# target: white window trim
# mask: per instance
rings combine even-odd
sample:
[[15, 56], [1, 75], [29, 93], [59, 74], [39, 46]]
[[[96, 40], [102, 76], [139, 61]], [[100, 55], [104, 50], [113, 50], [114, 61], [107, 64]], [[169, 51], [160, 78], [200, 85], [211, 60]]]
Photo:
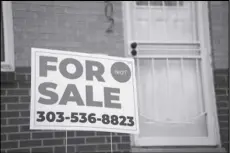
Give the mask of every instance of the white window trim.
[[3, 22], [4, 34], [4, 57], [5, 55], [4, 61], [1, 62], [1, 71], [14, 71], [15, 69], [14, 52], [14, 42], [13, 27], [13, 23], [12, 6], [12, 2], [10, 1], [3, 1], [1, 2], [2, 4]]
[[[176, 140], [175, 138], [170, 140], [170, 138], [156, 138], [153, 143], [153, 139], [140, 142], [137, 135], [131, 135], [131, 145], [135, 147], [152, 146], [166, 146], [216, 146], [221, 147], [221, 143], [219, 131], [219, 127], [217, 114], [217, 110], [215, 92], [213, 78], [212, 57], [211, 50], [210, 31], [209, 27], [208, 6], [208, 2], [200, 1], [202, 2], [198, 2], [199, 6], [198, 10], [199, 22], [200, 22], [199, 27], [202, 38], [201, 39], [201, 48], [203, 51], [203, 55], [205, 64], [202, 64], [205, 72], [207, 81], [205, 81], [205, 90], [210, 93], [206, 100], [206, 104], [209, 103], [208, 108], [211, 118], [208, 122], [213, 124], [212, 126], [208, 125], [209, 127], [209, 137], [200, 139], [194, 138], [181, 139]], [[131, 23], [130, 17], [129, 10], [128, 10], [130, 6], [128, 1], [124, 1], [122, 4], [123, 18], [124, 40], [125, 56], [131, 57], [130, 51], [131, 53], [130, 40], [131, 40], [129, 27]]]

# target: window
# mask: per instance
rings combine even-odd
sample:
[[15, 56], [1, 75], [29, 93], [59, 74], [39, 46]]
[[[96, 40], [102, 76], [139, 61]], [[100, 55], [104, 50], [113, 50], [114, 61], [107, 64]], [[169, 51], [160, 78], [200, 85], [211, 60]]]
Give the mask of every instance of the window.
[[15, 68], [14, 63], [14, 49], [13, 30], [13, 25], [12, 10], [11, 1], [1, 1], [1, 8], [2, 6], [1, 13], [1, 71], [14, 71]]
[[215, 98], [212, 75], [212, 69], [210, 59], [210, 46], [207, 9], [207, 2], [183, 1], [134, 1], [130, 2], [124, 2], [124, 23], [126, 46], [126, 55], [130, 56], [130, 45], [133, 41], [137, 43], [137, 54], [135, 57], [138, 93], [140, 125], [140, 134], [133, 137], [133, 144], [137, 146], [186, 146], [215, 145], [219, 144], [218, 125], [216, 113]]

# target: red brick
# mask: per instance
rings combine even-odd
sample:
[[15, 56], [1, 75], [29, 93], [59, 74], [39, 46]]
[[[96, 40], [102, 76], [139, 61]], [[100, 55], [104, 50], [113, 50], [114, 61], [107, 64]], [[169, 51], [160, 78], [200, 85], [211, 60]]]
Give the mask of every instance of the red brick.
[[17, 82], [1, 82], [1, 89], [6, 89], [17, 88], [18, 86]]
[[130, 136], [122, 136], [122, 142], [130, 142]]
[[27, 118], [17, 118], [15, 119], [9, 119], [8, 122], [10, 125], [20, 125], [27, 124], [25, 125], [29, 124], [29, 120], [31, 119]]
[[7, 112], [9, 111], [5, 111], [3, 112], [2, 110], [1, 114], [1, 118], [6, 118], [19, 117], [19, 112], [15, 111]]
[[18, 103], [19, 102], [19, 98], [15, 96], [11, 96], [7, 97], [3, 96], [5, 97], [1, 97], [1, 103]]
[[[15, 73], [23, 73], [21, 74], [31, 73], [31, 68], [29, 67], [16, 67], [15, 71], [17, 72]], [[25, 4], [22, 5], [25, 6]], [[17, 8], [17, 7], [16, 6], [16, 8]]]
[[228, 101], [228, 96], [226, 95], [217, 95], [216, 98], [217, 101]]
[[215, 91], [217, 95], [227, 95], [227, 89], [216, 89]]
[[20, 132], [26, 132], [30, 131], [30, 129], [29, 125], [20, 125]]
[[[54, 147], [54, 153], [65, 153], [66, 147], [66, 146], [59, 146], [61, 147], [57, 146], [59, 147]], [[75, 147], [73, 146], [67, 146], [67, 150], [69, 153], [75, 153], [76, 151], [75, 152]]]
[[118, 144], [118, 149], [121, 150], [130, 150], [131, 148], [130, 144], [128, 143], [125, 144], [125, 143], [121, 144]]
[[228, 121], [221, 121], [219, 122], [220, 128], [229, 128], [229, 124]]
[[3, 82], [7, 80], [7, 73], [5, 72], [1, 72], [1, 82]]
[[50, 139], [46, 140], [47, 139], [43, 140], [43, 145], [46, 146], [59, 145], [63, 145], [64, 143], [63, 139]]
[[16, 80], [21, 81], [25, 81], [26, 79], [26, 75], [24, 74], [16, 74]]
[[19, 82], [19, 88], [30, 88], [31, 86], [30, 82]]
[[1, 127], [1, 132], [3, 133], [7, 133], [18, 132], [19, 130], [18, 126], [3, 126], [5, 127]]
[[9, 109], [7, 110], [29, 110], [29, 105], [27, 104], [8, 104], [7, 108]]
[[13, 72], [8, 72], [7, 75], [7, 81], [15, 81], [15, 73]]
[[90, 138], [86, 138], [86, 143], [99, 143], [97, 144], [101, 143], [105, 143], [105, 137], [88, 137]]
[[30, 149], [10, 149], [12, 150], [8, 150], [7, 153], [30, 153]]
[[218, 109], [223, 108], [227, 108], [229, 104], [229, 102], [227, 101], [218, 101], [217, 104]]
[[229, 116], [227, 115], [220, 115], [218, 116], [219, 120], [220, 121], [229, 121]]
[[30, 103], [31, 99], [31, 97], [29, 96], [21, 96], [20, 98], [20, 102], [24, 102], [22, 103], [26, 102]]
[[32, 138], [35, 139], [40, 139], [44, 138], [42, 139], [49, 138], [53, 138], [53, 132], [49, 132], [43, 131], [45, 132], [38, 132], [34, 133], [36, 132], [32, 133]]
[[32, 147], [41, 146], [42, 144], [41, 140], [27, 140], [25, 141], [20, 141], [20, 147]]
[[1, 117], [1, 126], [4, 125], [6, 125], [6, 119], [2, 119]]
[[[66, 132], [64, 131], [59, 131], [54, 133], [55, 137], [55, 138], [59, 138], [66, 137]], [[68, 131], [67, 134], [68, 137], [75, 137], [75, 132], [71, 131]]]
[[15, 90], [11, 89], [13, 90], [8, 90], [7, 93], [9, 95], [14, 95], [12, 96], [17, 95], [29, 95], [29, 90], [27, 89], [13, 89]]
[[6, 90], [2, 89], [1, 90], [1, 96], [5, 96], [6, 94]]
[[216, 87], [221, 88], [227, 87], [227, 81], [226, 76], [222, 75], [218, 76], [215, 76], [215, 81], [214, 82]]
[[77, 149], [78, 152], [94, 152], [95, 151], [97, 146], [95, 145], [79, 145]]
[[1, 134], [1, 142], [5, 141], [6, 139], [6, 134]]
[[227, 108], [225, 109], [218, 109], [218, 114], [221, 115], [228, 115], [229, 114], [229, 110]]
[[30, 153], [52, 153], [53, 151], [53, 147], [43, 147], [37, 148], [39, 147], [34, 147], [33, 149], [32, 147], [32, 152]]
[[77, 144], [75, 145], [80, 144], [84, 144], [85, 142], [84, 138], [68, 138], [67, 140], [67, 144]]
[[[101, 145], [97, 145], [97, 150], [100, 151], [110, 151], [111, 149], [111, 144], [99, 144]], [[116, 150], [116, 145], [113, 144], [112, 146], [113, 150]]]
[[[121, 137], [119, 136], [113, 136], [112, 139], [113, 144], [114, 143], [121, 142]], [[110, 137], [106, 137], [107, 142], [111, 143], [109, 142], [111, 142], [111, 138]]]
[[16, 141], [8, 141], [6, 142], [1, 142], [1, 149], [7, 149], [18, 148], [18, 142]]
[[21, 111], [20, 114], [21, 117], [30, 117], [30, 111]]
[[9, 140], [26, 140], [30, 139], [30, 133], [17, 133], [15, 134], [9, 134], [8, 137]]
[[1, 111], [7, 110], [6, 109], [6, 105], [5, 104], [1, 104]]

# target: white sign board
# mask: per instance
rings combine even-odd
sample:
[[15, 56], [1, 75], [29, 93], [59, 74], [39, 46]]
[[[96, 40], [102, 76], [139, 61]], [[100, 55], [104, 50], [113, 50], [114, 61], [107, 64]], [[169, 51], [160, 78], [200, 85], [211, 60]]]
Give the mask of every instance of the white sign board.
[[134, 60], [126, 58], [114, 57], [103, 55], [97, 55], [64, 51], [32, 48], [31, 59], [31, 92], [30, 125], [30, 129], [65, 130], [76, 130], [97, 131], [114, 132], [138, 134], [139, 132], [138, 110], [136, 94], [136, 82], [134, 64]]

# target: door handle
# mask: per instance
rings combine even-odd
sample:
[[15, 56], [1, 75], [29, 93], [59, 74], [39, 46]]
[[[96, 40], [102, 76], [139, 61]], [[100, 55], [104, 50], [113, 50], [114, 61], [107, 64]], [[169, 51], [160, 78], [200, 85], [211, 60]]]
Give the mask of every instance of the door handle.
[[135, 42], [131, 43], [132, 52], [131, 50], [131, 52], [132, 56], [136, 56], [137, 55], [136, 46], [137, 48], [137, 44], [138, 43]]

